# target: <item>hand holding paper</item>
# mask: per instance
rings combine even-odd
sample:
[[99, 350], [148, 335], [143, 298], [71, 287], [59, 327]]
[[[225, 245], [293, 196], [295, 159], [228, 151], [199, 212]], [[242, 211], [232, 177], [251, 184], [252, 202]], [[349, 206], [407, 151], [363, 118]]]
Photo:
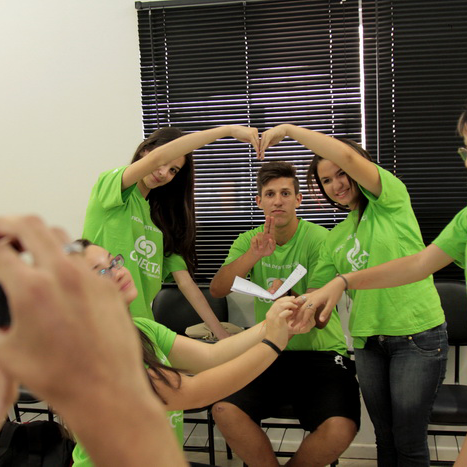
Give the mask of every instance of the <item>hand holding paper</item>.
[[289, 290], [306, 274], [307, 270], [302, 265], [298, 264], [294, 271], [290, 275], [277, 291], [273, 294], [267, 291], [260, 286], [238, 276], [237, 275], [231, 288], [231, 291], [266, 299], [275, 300], [285, 294]]

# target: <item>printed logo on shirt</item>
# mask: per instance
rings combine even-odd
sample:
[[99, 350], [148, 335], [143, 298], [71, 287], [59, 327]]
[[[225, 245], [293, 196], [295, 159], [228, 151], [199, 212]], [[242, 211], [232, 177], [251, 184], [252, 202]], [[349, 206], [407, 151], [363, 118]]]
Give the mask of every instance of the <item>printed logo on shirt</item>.
[[362, 269], [368, 261], [369, 253], [364, 250], [361, 253], [361, 246], [359, 240], [355, 237], [354, 247], [350, 249], [347, 253], [347, 259], [349, 263], [350, 263], [352, 267], [352, 271], [356, 271]]
[[138, 266], [142, 271], [143, 273], [152, 277], [160, 277], [161, 271], [160, 264], [153, 262], [148, 260], [155, 255], [157, 251], [157, 248], [155, 243], [149, 240], [148, 241], [144, 235], [137, 238], [135, 242], [134, 249], [130, 254], [130, 259], [138, 264]]
[[177, 424], [178, 424], [182, 423], [183, 415], [182, 417], [182, 412], [178, 411], [170, 414], [167, 418], [171, 427], [172, 428], [176, 428]]
[[155, 243], [149, 240], [147, 240], [145, 236], [140, 236], [135, 242], [135, 250], [139, 253], [144, 254], [148, 259], [155, 255], [157, 251], [157, 248]]

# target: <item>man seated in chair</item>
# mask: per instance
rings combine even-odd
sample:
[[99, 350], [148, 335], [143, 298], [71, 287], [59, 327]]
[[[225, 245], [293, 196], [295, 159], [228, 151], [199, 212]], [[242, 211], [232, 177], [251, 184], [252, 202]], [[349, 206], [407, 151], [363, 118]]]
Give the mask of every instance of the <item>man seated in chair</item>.
[[[334, 309], [327, 327], [292, 337], [285, 351], [268, 370], [242, 390], [214, 405], [213, 414], [217, 425], [232, 449], [249, 467], [278, 465], [270, 441], [259, 425], [260, 421], [273, 415], [274, 409], [286, 405], [291, 405], [304, 430], [310, 431], [287, 466], [325, 466], [336, 460], [354, 439], [360, 424], [360, 409], [359, 390], [353, 362], [348, 358], [346, 343], [338, 314]], [[318, 259], [320, 246], [328, 232], [325, 228], [298, 218], [296, 212], [302, 201], [294, 166], [284, 162], [271, 162], [262, 165], [257, 177], [258, 194], [255, 201], [267, 218], [264, 225], [240, 235], [231, 246], [228, 257], [211, 282], [211, 294], [216, 297], [229, 295], [235, 276], [250, 277], [251, 281], [274, 293], [278, 280], [284, 281], [299, 263], [306, 268], [308, 273], [293, 287], [292, 293], [298, 295], [306, 292], [308, 283]], [[268, 300], [255, 298], [254, 306], [256, 322], [262, 321], [272, 302]]]

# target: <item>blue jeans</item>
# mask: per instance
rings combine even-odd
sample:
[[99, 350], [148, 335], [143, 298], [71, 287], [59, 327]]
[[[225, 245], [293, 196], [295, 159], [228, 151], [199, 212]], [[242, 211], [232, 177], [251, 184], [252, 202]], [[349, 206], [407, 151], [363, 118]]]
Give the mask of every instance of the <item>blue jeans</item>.
[[367, 339], [365, 349], [355, 349], [355, 354], [357, 373], [364, 400], [375, 429], [378, 459], [378, 467], [408, 467], [421, 466], [426, 467], [430, 465], [427, 441], [427, 429], [429, 418], [436, 393], [445, 376], [448, 346], [447, 339], [446, 322], [439, 326], [417, 334], [404, 336], [373, 336]]

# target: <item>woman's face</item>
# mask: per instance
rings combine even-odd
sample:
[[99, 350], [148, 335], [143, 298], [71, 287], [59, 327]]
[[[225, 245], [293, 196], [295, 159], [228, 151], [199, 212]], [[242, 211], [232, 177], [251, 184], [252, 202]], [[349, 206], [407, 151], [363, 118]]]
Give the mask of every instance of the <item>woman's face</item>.
[[[184, 165], [186, 160], [185, 155], [178, 158], [165, 165], [160, 166], [154, 171], [143, 178], [143, 182], [145, 187], [149, 190], [163, 186], [171, 182], [176, 175], [181, 169]], [[151, 151], [146, 150], [142, 152], [144, 157]]]
[[[137, 297], [138, 293], [130, 272], [123, 266], [120, 268], [113, 267], [104, 275], [114, 282], [123, 297], [126, 304], [128, 305]], [[85, 249], [84, 256], [85, 260], [89, 267], [99, 273], [99, 271], [109, 268], [113, 259], [112, 255], [103, 248], [96, 245], [90, 245]]]
[[351, 182], [346, 174], [339, 166], [328, 160], [323, 159], [318, 163], [317, 172], [319, 179], [328, 197], [337, 203], [343, 206], [347, 206], [352, 210], [356, 209], [358, 204], [358, 188], [356, 184]]

